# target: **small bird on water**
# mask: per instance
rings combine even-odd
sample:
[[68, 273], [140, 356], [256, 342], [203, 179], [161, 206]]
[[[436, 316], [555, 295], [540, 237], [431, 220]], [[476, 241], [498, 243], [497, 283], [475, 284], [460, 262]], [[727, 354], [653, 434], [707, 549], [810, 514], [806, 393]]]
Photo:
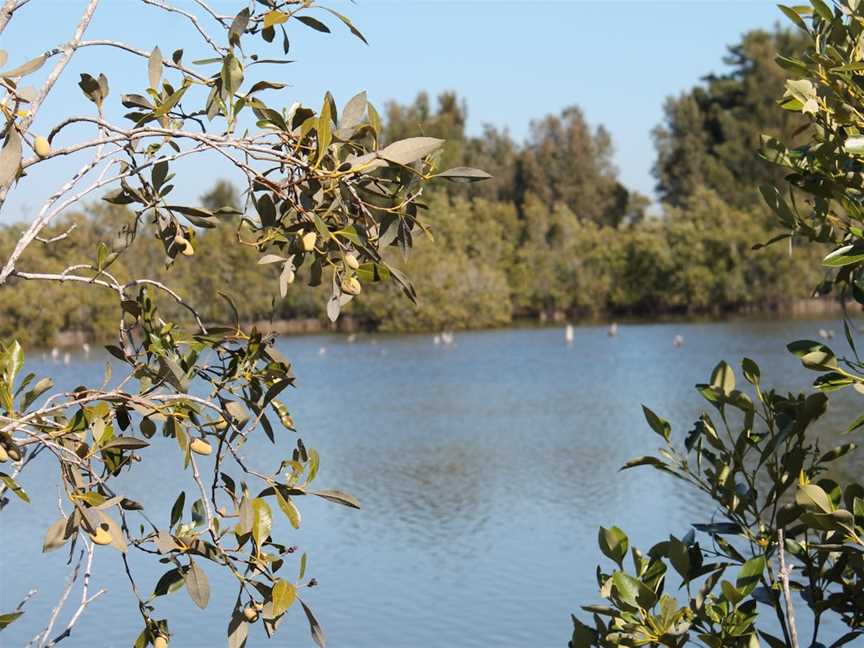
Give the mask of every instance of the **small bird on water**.
[[613, 322], [610, 326], [608, 331], [608, 335], [609, 337], [613, 337], [617, 336], [619, 329], [617, 322]]
[[574, 340], [574, 328], [571, 324], [567, 324], [565, 328], [565, 340], [566, 344], [571, 345]]

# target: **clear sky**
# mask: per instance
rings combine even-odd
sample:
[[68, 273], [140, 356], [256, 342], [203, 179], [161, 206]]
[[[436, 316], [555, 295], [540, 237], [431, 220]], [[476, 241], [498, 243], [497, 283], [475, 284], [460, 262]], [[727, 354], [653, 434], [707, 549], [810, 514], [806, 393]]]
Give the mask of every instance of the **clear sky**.
[[[278, 95], [285, 106], [297, 100], [318, 108], [325, 90], [331, 89], [340, 105], [363, 88], [376, 105], [392, 99], [407, 103], [422, 89], [434, 94], [451, 88], [468, 100], [470, 132], [478, 133], [485, 122], [508, 128], [516, 139], [524, 138], [530, 120], [578, 103], [592, 124], [604, 124], [613, 136], [621, 179], [627, 186], [651, 195], [654, 183], [650, 170], [655, 156], [650, 130], [661, 121], [664, 98], [692, 87], [705, 73], [721, 70], [725, 47], [750, 28], [769, 28], [782, 17], [773, 2], [765, 0], [556, 0], [499, 1], [495, 0], [357, 0], [356, 4], [337, 0], [329, 5], [350, 16], [370, 41], [367, 47], [331, 18], [332, 34], [319, 34], [299, 25], [293, 25], [291, 57], [296, 63], [271, 69], [268, 78], [280, 78], [292, 85]], [[134, 0], [103, 0], [88, 38], [116, 38], [148, 50], [158, 43], [165, 54], [191, 41], [188, 29]], [[120, 93], [141, 90], [146, 84], [146, 62], [118, 53], [89, 51], [75, 61], [36, 125], [45, 131], [74, 104], [76, 113], [90, 110], [77, 87], [78, 71], [108, 74], [115, 104]], [[9, 51], [11, 65], [30, 58], [67, 38], [82, 0], [33, 0], [0, 38], [0, 48]], [[72, 168], [70, 160], [43, 171], [11, 199], [3, 220], [25, 219], [51, 188], [51, 183]], [[185, 176], [180, 197], [196, 196], [222, 173], [215, 161], [206, 161]], [[210, 4], [229, 14], [247, 4], [240, 0], [216, 0]], [[207, 52], [187, 45], [186, 61]], [[190, 0], [174, 0], [179, 7], [194, 8]]]

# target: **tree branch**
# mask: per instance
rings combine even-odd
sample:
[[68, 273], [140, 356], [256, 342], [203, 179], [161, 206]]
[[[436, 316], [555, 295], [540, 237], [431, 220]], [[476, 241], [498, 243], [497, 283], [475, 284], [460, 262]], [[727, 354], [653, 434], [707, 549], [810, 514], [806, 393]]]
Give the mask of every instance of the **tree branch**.
[[791, 648], [800, 648], [797, 633], [796, 624], [789, 579], [792, 571], [792, 567], [787, 565], [785, 559], [785, 546], [784, 529], [778, 528], [778, 546], [780, 567], [779, 576], [781, 580], [786, 609], [786, 618], [790, 636]]

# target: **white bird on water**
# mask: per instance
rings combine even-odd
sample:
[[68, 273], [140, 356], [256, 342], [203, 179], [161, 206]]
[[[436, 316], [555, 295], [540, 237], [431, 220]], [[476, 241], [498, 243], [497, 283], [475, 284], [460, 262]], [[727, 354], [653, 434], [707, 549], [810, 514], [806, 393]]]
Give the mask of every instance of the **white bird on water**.
[[436, 334], [433, 338], [433, 341], [434, 345], [440, 345], [441, 343], [441, 336]]
[[66, 352], [63, 357], [63, 364], [65, 365], [69, 365], [71, 360], [71, 356], [69, 352]]
[[831, 340], [829, 339], [833, 339], [834, 335], [834, 331], [832, 330], [821, 329], [820, 328], [818, 333], [821, 338]]
[[617, 336], [619, 329], [617, 322], [613, 322], [610, 326], [608, 331], [608, 335], [609, 337], [613, 337]]
[[51, 349], [51, 357], [54, 362], [57, 363], [59, 359], [60, 355], [59, 349], [55, 347]]
[[326, 355], [327, 351], [326, 347], [320, 347], [318, 351], [318, 355], [321, 356]]
[[82, 346], [82, 350], [84, 351], [85, 355], [89, 356], [91, 349], [90, 345], [89, 344], [85, 342]]
[[452, 345], [454, 342], [454, 334], [451, 332], [441, 332], [441, 338], [442, 342], [446, 345]]
[[356, 341], [357, 337], [358, 336], [354, 333], [351, 333], [347, 338], [347, 342], [349, 343], [353, 343]]
[[678, 334], [673, 340], [673, 345], [677, 348], [681, 348], [684, 344], [684, 339], [682, 335]]
[[565, 341], [567, 345], [572, 345], [574, 338], [574, 328], [571, 324], [567, 324], [565, 328]]

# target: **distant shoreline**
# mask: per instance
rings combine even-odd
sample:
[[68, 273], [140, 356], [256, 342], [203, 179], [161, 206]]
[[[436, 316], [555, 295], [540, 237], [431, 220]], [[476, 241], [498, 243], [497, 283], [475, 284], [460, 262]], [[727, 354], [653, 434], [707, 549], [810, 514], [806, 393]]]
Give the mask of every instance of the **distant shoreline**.
[[[799, 319], [815, 318], [822, 316], [842, 314], [842, 305], [835, 300], [817, 299], [802, 299], [772, 308], [743, 308], [715, 313], [654, 313], [650, 314], [628, 313], [575, 317], [561, 312], [545, 313], [535, 317], [517, 317], [506, 325], [494, 328], [523, 327], [547, 327], [563, 325], [570, 323], [576, 325], [600, 325], [614, 321], [621, 323], [706, 322], [720, 322], [743, 317], [761, 316], [773, 314]], [[250, 331], [253, 327], [263, 332], [287, 336], [310, 335], [328, 333], [381, 333], [396, 334], [400, 331], [382, 331], [349, 315], [341, 317], [337, 325], [314, 318], [302, 318], [286, 320], [260, 320], [241, 323], [243, 330]], [[101, 341], [83, 331], [61, 331], [52, 343], [39, 348], [57, 347], [67, 348], [91, 344], [97, 344]], [[437, 333], [432, 330], [408, 330], [400, 333], [411, 334]], [[849, 305], [849, 310], [855, 312], [855, 305]]]

